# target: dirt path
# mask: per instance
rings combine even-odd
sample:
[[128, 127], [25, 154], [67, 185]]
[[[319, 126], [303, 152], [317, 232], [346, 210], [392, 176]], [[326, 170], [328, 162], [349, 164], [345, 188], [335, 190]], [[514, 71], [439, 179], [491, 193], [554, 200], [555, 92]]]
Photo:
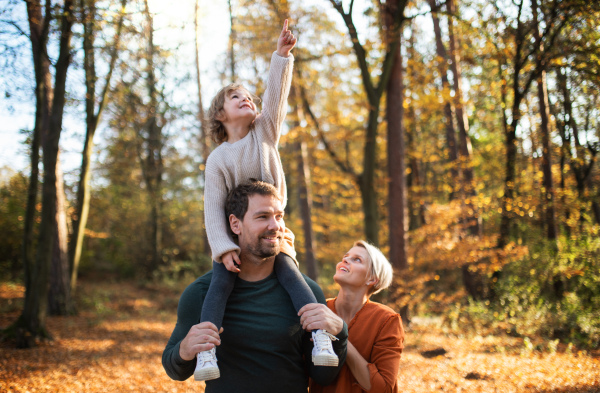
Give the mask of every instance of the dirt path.
[[[92, 284], [88, 282], [82, 293], [81, 314], [74, 317], [50, 317], [47, 325], [56, 340], [29, 350], [18, 350], [5, 343], [0, 345], [0, 392], [204, 392], [203, 385], [192, 381], [176, 382], [166, 377], [161, 364], [161, 353], [175, 323], [174, 313], [179, 293], [156, 289], [140, 288], [128, 282]], [[505, 337], [461, 337], [446, 333], [436, 323], [416, 319], [407, 333], [405, 350], [399, 376], [402, 392], [600, 392], [600, 359], [584, 353], [542, 353], [535, 351], [527, 351], [520, 339]], [[6, 327], [17, 317], [23, 292], [22, 288], [0, 284], [0, 327]]]

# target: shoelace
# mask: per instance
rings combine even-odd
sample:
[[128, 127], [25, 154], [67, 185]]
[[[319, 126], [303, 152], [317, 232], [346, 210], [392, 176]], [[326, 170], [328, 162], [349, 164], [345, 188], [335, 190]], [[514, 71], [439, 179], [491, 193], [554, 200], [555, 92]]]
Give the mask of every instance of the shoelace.
[[203, 351], [199, 353], [199, 360], [204, 363], [213, 361], [214, 357], [212, 351], [212, 350], [208, 351]]
[[339, 340], [338, 338], [328, 332], [324, 330], [322, 334], [316, 334], [315, 337], [316, 340], [315, 345], [319, 351], [326, 350], [330, 346], [330, 342]]
[[337, 337], [330, 333], [325, 330], [323, 330], [323, 333], [329, 337], [331, 341], [338, 341], [339, 339]]

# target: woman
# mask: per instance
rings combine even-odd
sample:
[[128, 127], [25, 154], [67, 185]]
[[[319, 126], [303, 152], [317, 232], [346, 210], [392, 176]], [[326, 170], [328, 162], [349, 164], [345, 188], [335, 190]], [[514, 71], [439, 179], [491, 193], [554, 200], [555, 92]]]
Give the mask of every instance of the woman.
[[321, 386], [311, 381], [310, 392], [325, 393], [341, 393], [370, 391], [371, 392], [399, 392], [397, 378], [404, 337], [404, 332], [399, 314], [388, 307], [369, 300], [370, 296], [388, 287], [392, 281], [393, 269], [380, 250], [364, 241], [357, 241], [337, 265], [334, 280], [340, 287], [338, 295], [335, 299], [329, 299], [326, 305], [307, 305], [300, 310], [302, 327], [308, 330], [326, 327], [312, 323], [317, 315], [327, 314], [332, 322], [337, 318], [340, 325], [342, 319], [348, 326], [348, 345], [346, 361], [334, 383], [328, 386]]

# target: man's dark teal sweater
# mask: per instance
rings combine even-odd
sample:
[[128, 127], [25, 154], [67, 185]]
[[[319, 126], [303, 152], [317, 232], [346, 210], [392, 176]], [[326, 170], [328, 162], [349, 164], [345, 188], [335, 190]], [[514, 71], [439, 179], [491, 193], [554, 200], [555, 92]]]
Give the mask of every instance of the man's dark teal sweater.
[[[206, 382], [206, 393], [252, 392], [277, 393], [306, 393], [309, 376], [322, 386], [332, 383], [345, 360], [348, 333], [346, 324], [337, 336], [339, 340], [333, 342], [334, 349], [339, 358], [339, 367], [314, 366], [311, 360], [312, 343], [310, 334], [302, 329], [290, 298], [273, 273], [262, 281], [250, 282], [237, 278], [226, 307], [220, 346], [216, 349], [221, 378]], [[162, 362], [167, 374], [174, 380], [185, 380], [193, 374], [197, 360], [185, 361], [179, 355], [179, 345], [192, 326], [199, 323], [203, 302], [210, 283], [212, 272], [209, 272], [189, 285], [183, 293], [179, 302], [177, 323], [163, 353]], [[325, 304], [325, 298], [319, 286], [305, 275], [304, 278], [319, 302]]]

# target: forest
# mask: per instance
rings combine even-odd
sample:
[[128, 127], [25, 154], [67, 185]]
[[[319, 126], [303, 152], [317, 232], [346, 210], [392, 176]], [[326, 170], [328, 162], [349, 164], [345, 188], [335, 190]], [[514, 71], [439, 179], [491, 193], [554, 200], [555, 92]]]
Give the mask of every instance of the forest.
[[[285, 223], [294, 233], [301, 271], [318, 282], [328, 298], [336, 295], [335, 265], [356, 240], [363, 239], [379, 247], [394, 266], [394, 285], [375, 298], [400, 313], [408, 332], [413, 324], [419, 341], [433, 322], [439, 332], [457, 337], [502, 337], [514, 344], [486, 344], [499, 354], [564, 354], [588, 361], [583, 385], [569, 390], [564, 380], [543, 391], [593, 391], [600, 388], [600, 125], [600, 2], [580, 0], [230, 0], [226, 2], [181, 1], [176, 6], [153, 0], [0, 0], [0, 104], [2, 145], [0, 167], [0, 309], [1, 365], [26, 355], [13, 348], [42, 351], [73, 328], [66, 318], [115, 317], [126, 311], [165, 319], [149, 312], [156, 300], [173, 319], [179, 294], [189, 283], [213, 267], [204, 224], [204, 166], [214, 144], [207, 132], [206, 110], [219, 87], [238, 81], [259, 97], [264, 93], [269, 64], [284, 18], [296, 36], [294, 73], [280, 149], [288, 190]], [[451, 388], [428, 385], [414, 391], [455, 391]], [[537, 382], [524, 382], [513, 391], [528, 391]], [[166, 344], [173, 321], [170, 326], [156, 340]], [[487, 384], [485, 372], [471, 378]], [[5, 381], [17, 380], [14, 374], [0, 374]], [[8, 391], [22, 391], [16, 386], [0, 385]]]

